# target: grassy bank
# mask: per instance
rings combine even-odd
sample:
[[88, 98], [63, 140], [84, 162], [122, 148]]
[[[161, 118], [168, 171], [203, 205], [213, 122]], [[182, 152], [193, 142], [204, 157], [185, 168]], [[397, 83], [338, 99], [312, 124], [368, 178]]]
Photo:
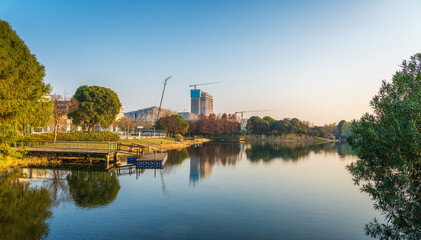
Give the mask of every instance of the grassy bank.
[[133, 143], [140, 144], [149, 145], [160, 148], [164, 151], [188, 147], [192, 145], [199, 144], [210, 141], [209, 139], [197, 139], [191, 140], [177, 141], [172, 138], [143, 138], [141, 139], [123, 139], [122, 138], [121, 143], [125, 144], [129, 144]]
[[46, 158], [32, 157], [28, 157], [23, 159], [19, 159], [8, 156], [0, 156], [0, 173], [6, 170], [10, 169], [14, 169], [28, 167], [55, 167], [60, 165], [63, 163], [59, 160], [47, 160]]

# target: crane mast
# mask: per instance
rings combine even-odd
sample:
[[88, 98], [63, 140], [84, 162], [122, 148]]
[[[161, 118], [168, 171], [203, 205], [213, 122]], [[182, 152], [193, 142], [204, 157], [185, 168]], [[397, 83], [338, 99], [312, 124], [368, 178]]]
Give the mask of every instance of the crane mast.
[[163, 91], [161, 97], [160, 103], [157, 116], [156, 121], [158, 121], [161, 109], [163, 98], [165, 90], [166, 85], [168, 80], [172, 77], [172, 75], [168, 77], [164, 80], [164, 82]]

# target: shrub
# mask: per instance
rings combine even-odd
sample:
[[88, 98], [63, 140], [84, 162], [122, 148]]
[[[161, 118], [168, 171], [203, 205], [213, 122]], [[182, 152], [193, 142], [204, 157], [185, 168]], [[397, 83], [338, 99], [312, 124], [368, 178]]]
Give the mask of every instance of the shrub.
[[[120, 138], [118, 134], [107, 132], [83, 132], [65, 133], [61, 132], [57, 134], [57, 140], [60, 141], [116, 141], [120, 140]], [[43, 140], [52, 141], [54, 137], [53, 133], [44, 133], [42, 134], [34, 134], [27, 136], [25, 136], [24, 140]]]
[[179, 134], [175, 134], [174, 137], [175, 140], [178, 141], [183, 141], [184, 140], [183, 136]]

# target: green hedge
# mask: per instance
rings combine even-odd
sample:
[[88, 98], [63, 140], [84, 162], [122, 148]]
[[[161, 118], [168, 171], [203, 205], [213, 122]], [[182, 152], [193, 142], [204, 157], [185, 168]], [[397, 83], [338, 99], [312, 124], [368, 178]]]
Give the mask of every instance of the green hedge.
[[[116, 141], [120, 140], [120, 136], [118, 134], [107, 132], [82, 132], [66, 133], [60, 132], [57, 136], [57, 141]], [[26, 136], [25, 136], [23, 140], [47, 140], [52, 141], [54, 137], [54, 133], [44, 133], [42, 134], [33, 134]]]

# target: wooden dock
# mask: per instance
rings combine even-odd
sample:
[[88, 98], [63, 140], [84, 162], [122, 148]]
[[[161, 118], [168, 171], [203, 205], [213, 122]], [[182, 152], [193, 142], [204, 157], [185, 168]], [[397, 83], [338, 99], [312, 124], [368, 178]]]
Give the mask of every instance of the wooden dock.
[[66, 141], [65, 142], [59, 141], [54, 142], [46, 141], [20, 141], [12, 144], [13, 148], [27, 151], [29, 156], [35, 156], [44, 157], [52, 159], [58, 159], [78, 161], [83, 160], [87, 162], [90, 167], [93, 163], [93, 161], [97, 162], [99, 160], [104, 162], [104, 168], [107, 170], [113, 167], [109, 164], [117, 162], [117, 154], [118, 142], [96, 142], [80, 141], [76, 142]]
[[[103, 161], [106, 170], [111, 169], [117, 162], [117, 157], [119, 153], [131, 154], [136, 157], [130, 162], [137, 168], [163, 168], [168, 157], [168, 153], [158, 153], [156, 148], [150, 146], [137, 144], [125, 145], [118, 142], [72, 142], [68, 141], [64, 142], [36, 141], [20, 141], [22, 142], [17, 142], [12, 145], [15, 149], [22, 149], [28, 152], [28, 155], [44, 157], [55, 159], [62, 159], [68, 161], [84, 161], [88, 163], [88, 167], [92, 165], [93, 161], [98, 162], [98, 160]], [[114, 163], [111, 166], [110, 163]]]

